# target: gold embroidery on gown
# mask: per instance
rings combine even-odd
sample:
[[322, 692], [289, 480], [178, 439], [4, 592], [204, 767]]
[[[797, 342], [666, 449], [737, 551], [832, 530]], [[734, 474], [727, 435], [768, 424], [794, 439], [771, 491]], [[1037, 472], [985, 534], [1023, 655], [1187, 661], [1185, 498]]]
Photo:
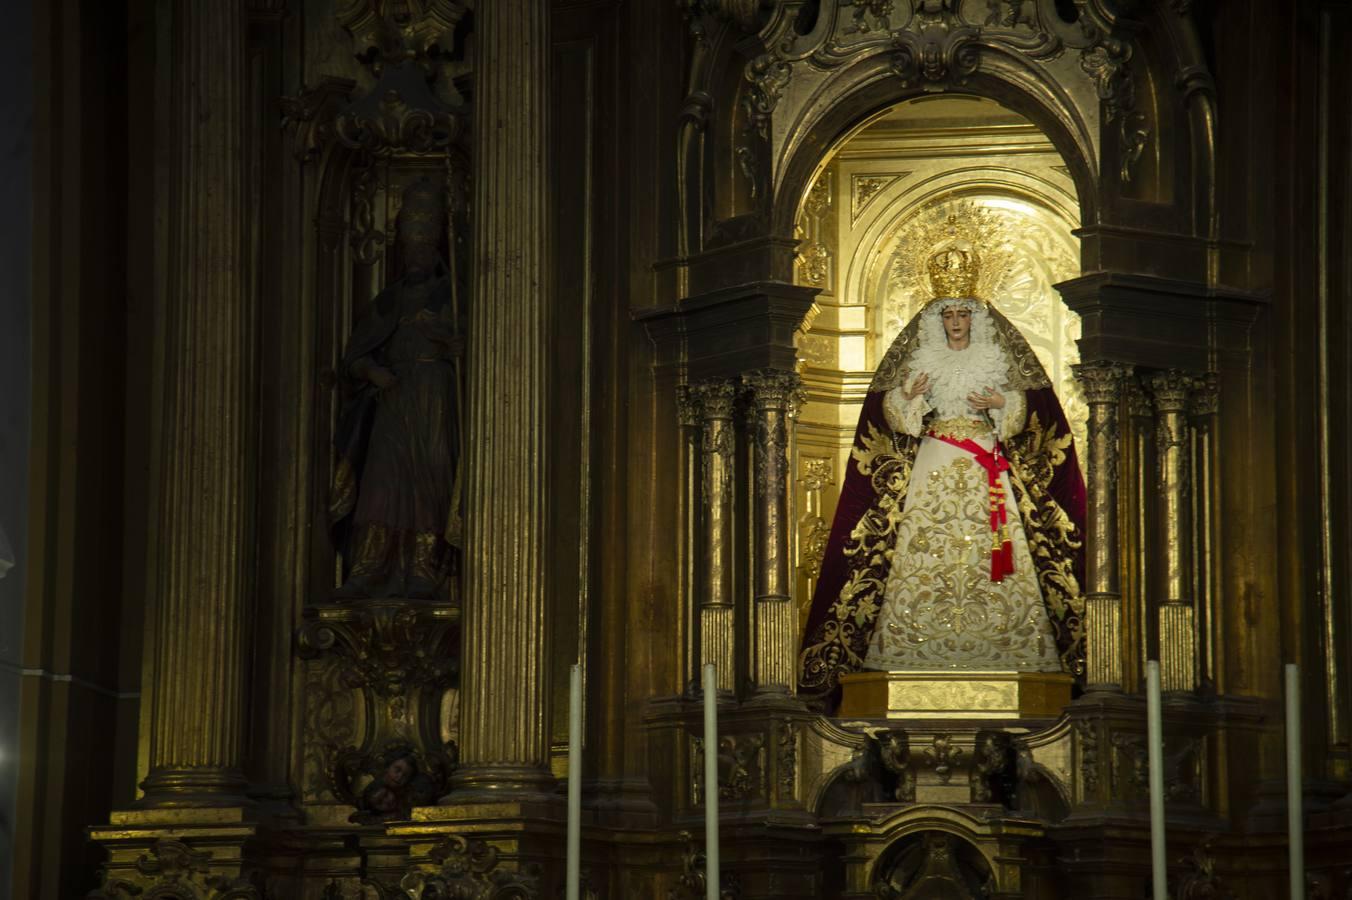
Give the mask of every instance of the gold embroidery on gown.
[[939, 669], [1014, 669], [1034, 671], [1059, 671], [1061, 667], [1020, 517], [1011, 515], [1009, 524], [1015, 557], [1015, 571], [998, 584], [990, 581], [989, 487], [986, 475], [966, 452], [927, 438], [921, 449], [896, 538], [895, 551], [881, 609], [864, 666], [876, 670]]

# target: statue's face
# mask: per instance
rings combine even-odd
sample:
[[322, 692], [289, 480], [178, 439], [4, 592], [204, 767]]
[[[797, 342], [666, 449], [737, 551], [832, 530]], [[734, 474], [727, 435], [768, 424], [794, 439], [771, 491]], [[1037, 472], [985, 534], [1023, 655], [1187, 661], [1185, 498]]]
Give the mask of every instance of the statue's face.
[[961, 307], [950, 307], [942, 310], [942, 321], [949, 345], [955, 349], [965, 347], [969, 341], [971, 325], [971, 311]]
[[429, 277], [434, 270], [437, 260], [437, 249], [435, 245], [429, 242], [418, 241], [406, 243], [403, 248], [404, 254], [405, 274], [410, 280], [419, 281]]
[[413, 772], [411, 764], [405, 758], [400, 758], [392, 763], [388, 768], [385, 777], [385, 783], [391, 787], [400, 787], [407, 783]]

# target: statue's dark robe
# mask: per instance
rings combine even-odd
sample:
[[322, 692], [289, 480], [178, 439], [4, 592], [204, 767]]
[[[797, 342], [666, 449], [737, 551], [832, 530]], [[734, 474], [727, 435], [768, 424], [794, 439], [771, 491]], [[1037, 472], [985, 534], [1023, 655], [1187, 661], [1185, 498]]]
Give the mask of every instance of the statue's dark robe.
[[[416, 565], [427, 564], [427, 559], [415, 560], [412, 555], [434, 553], [442, 558], [451, 508], [459, 445], [459, 414], [453, 362], [422, 334], [425, 324], [418, 317], [444, 319], [451, 299], [449, 279], [437, 276], [429, 285], [426, 298], [417, 312], [402, 308], [407, 285], [401, 280], [380, 293], [354, 328], [339, 369], [344, 398], [334, 437], [337, 460], [330, 501], [331, 534], [349, 569], [363, 551], [362, 527], [377, 522], [389, 531], [391, 542], [408, 545], [388, 551], [408, 558], [391, 560], [390, 583], [381, 592], [396, 596]], [[393, 370], [399, 380], [392, 389], [382, 392], [355, 372], [356, 363], [364, 359]]]

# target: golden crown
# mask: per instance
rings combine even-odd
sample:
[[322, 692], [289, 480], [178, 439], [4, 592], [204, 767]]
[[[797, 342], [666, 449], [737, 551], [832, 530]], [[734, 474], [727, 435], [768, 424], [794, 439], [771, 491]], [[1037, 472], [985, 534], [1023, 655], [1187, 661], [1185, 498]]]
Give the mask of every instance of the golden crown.
[[926, 263], [934, 298], [964, 298], [975, 297], [981, 264], [980, 256], [975, 249], [959, 247], [948, 247], [932, 254]]

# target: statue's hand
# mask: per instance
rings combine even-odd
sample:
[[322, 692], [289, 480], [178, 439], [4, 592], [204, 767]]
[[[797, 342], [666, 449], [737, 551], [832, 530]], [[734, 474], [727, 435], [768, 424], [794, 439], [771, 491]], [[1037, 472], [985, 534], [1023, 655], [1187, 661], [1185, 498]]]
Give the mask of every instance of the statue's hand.
[[988, 386], [983, 393], [972, 392], [966, 398], [972, 410], [979, 410], [1002, 409], [1006, 404], [1006, 400], [1003, 394]]
[[366, 373], [366, 377], [369, 382], [378, 388], [384, 390], [394, 387], [398, 381], [398, 377], [388, 368], [381, 366], [371, 366]]
[[909, 390], [904, 392], [906, 401], [910, 401], [923, 394], [930, 388], [930, 379], [928, 373], [920, 373], [913, 381]]

